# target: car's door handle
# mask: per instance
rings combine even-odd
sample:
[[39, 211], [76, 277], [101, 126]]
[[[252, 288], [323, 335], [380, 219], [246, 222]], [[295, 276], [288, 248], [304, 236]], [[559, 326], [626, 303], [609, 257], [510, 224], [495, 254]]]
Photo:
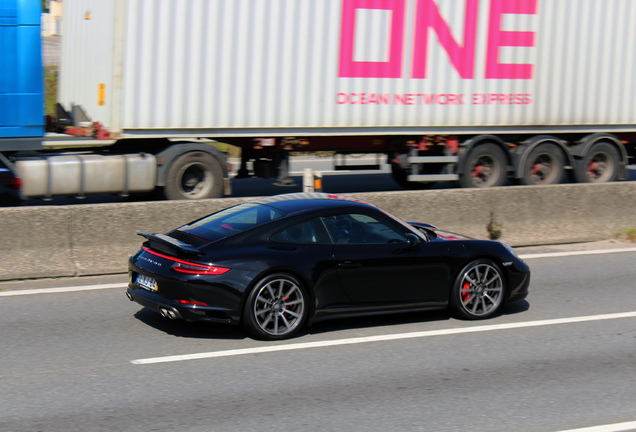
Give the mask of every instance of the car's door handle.
[[340, 263], [337, 265], [341, 268], [350, 269], [360, 268], [362, 265], [358, 262], [349, 261], [345, 261]]

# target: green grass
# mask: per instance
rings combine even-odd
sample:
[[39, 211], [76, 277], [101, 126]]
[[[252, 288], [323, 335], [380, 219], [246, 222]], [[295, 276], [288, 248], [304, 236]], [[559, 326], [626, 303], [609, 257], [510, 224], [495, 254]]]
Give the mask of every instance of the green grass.
[[487, 231], [488, 231], [490, 240], [498, 240], [502, 235], [502, 224], [495, 220], [494, 212], [490, 212], [490, 218], [489, 222], [486, 227]]
[[239, 147], [224, 143], [216, 142], [212, 144], [222, 152], [226, 153], [228, 157], [240, 158], [241, 155], [241, 151]]
[[44, 70], [44, 89], [45, 95], [44, 110], [44, 114], [47, 115], [55, 116], [56, 112], [55, 108], [57, 101], [57, 85], [58, 77], [57, 79], [58, 66], [46, 66]]
[[634, 227], [629, 227], [631, 228], [626, 228], [622, 229], [614, 234], [613, 238], [618, 239], [625, 240], [634, 243], [636, 243], [636, 228]]

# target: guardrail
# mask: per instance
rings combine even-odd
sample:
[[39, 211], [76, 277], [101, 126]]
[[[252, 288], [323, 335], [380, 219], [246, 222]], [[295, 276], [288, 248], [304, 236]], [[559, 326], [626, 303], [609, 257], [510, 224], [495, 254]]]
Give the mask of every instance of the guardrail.
[[[538, 187], [527, 186], [484, 189], [466, 189], [364, 193], [349, 195], [378, 206], [405, 220], [431, 223], [445, 229], [477, 238], [489, 238], [490, 232], [501, 231], [501, 240], [514, 246], [579, 242], [606, 239], [622, 228], [636, 227], [636, 182], [621, 182], [605, 184], [579, 184]], [[165, 232], [207, 214], [246, 201], [251, 198], [227, 198], [191, 202], [174, 201], [9, 208], [0, 208], [0, 245], [4, 262], [0, 270], [0, 280], [48, 277], [92, 275], [127, 272], [127, 257], [137, 251], [143, 241], [135, 232]]]

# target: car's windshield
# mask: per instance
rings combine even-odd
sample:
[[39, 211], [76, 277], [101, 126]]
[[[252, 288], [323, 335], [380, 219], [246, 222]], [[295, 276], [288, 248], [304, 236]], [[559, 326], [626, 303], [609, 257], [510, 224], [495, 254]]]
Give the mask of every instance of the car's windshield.
[[178, 230], [195, 236], [211, 242], [246, 230], [272, 221], [283, 217], [286, 213], [267, 205], [251, 203], [244, 203], [218, 212], [203, 218], [191, 224], [180, 227]]

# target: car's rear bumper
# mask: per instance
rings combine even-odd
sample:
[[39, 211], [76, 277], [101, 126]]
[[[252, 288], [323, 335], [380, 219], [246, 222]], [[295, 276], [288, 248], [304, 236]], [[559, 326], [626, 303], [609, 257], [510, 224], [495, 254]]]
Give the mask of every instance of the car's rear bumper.
[[126, 296], [131, 300], [149, 309], [154, 310], [167, 317], [173, 319], [184, 319], [190, 321], [204, 321], [231, 324], [238, 324], [238, 321], [232, 317], [232, 310], [215, 307], [192, 305], [185, 305], [163, 298], [157, 295], [132, 283], [128, 286]]

